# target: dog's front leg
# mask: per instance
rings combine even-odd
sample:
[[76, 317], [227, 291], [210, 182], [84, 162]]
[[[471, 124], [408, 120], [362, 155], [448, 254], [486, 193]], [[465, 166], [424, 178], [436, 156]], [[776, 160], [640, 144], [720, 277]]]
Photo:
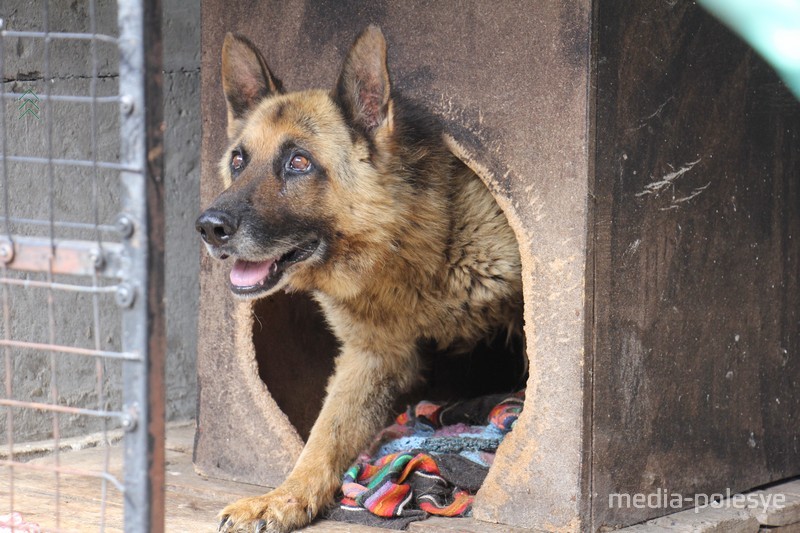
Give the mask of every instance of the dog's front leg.
[[345, 343], [341, 354], [337, 359], [335, 372], [328, 385], [328, 393], [319, 416], [312, 429], [308, 441], [293, 470], [281, 486], [260, 497], [242, 499], [228, 506], [221, 512], [222, 520], [220, 531], [269, 531], [286, 532], [305, 526], [322, 510], [332, 502], [341, 482], [341, 476], [386, 421], [387, 414], [398, 394], [408, 389], [417, 376], [417, 358], [413, 342], [395, 343], [380, 350], [359, 348], [352, 343]]

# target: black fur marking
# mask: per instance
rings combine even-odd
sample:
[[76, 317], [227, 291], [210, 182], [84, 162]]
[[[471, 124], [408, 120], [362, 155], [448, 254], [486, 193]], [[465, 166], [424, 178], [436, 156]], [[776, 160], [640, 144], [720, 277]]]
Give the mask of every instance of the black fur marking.
[[242, 218], [242, 224], [247, 230], [253, 241], [266, 251], [275, 247], [281, 247], [282, 243], [295, 241], [299, 243], [307, 240], [311, 237], [326, 240], [331, 233], [330, 226], [321, 220], [306, 219], [299, 217], [293, 213], [286, 211], [279, 213], [267, 220], [252, 210], [248, 215]]
[[354, 145], [358, 142], [360, 138], [362, 138], [354, 128], [350, 127], [347, 128], [347, 129], [350, 139], [351, 144]]
[[238, 94], [230, 93], [228, 96], [228, 101], [232, 111], [234, 118], [242, 118], [247, 112], [250, 108], [249, 100], [242, 95]]
[[351, 113], [348, 109], [348, 105], [340, 99], [339, 92], [341, 90], [337, 85], [337, 89], [330, 95], [333, 102], [337, 107], [348, 128], [348, 132], [351, 144], [356, 145], [361, 142], [366, 142], [370, 158], [368, 162], [372, 165], [373, 161], [372, 157], [376, 153], [377, 149], [372, 135], [357, 123], [351, 119]]
[[[260, 86], [257, 91], [251, 94], [247, 94], [237, 91], [233, 91], [227, 94], [227, 99], [232, 111], [234, 118], [239, 119], [243, 118], [246, 114], [260, 102], [272, 94], [268, 86]], [[279, 81], [272, 79], [280, 85]]]
[[[441, 154], [446, 151], [442, 139], [443, 128], [432, 114], [416, 103], [399, 94], [392, 94], [394, 143], [410, 156], [403, 161], [406, 172], [402, 177], [416, 189], [425, 190], [430, 184], [427, 177], [429, 173], [427, 166], [428, 159], [425, 155]], [[348, 126], [352, 144], [357, 144], [361, 139], [367, 143], [371, 162], [377, 150], [373, 135], [352, 118], [352, 112], [342, 94], [343, 88], [338, 86], [333, 95], [333, 100], [339, 108]]]
[[[454, 245], [453, 238], [453, 232], [451, 227], [449, 234], [447, 236], [444, 248], [445, 263], [450, 264], [451, 260], [452, 249]], [[452, 226], [452, 222], [451, 225]]]
[[319, 131], [317, 125], [315, 121], [309, 117], [305, 116], [300, 116], [296, 122], [312, 136], [316, 136], [319, 135]]
[[332, 99], [342, 111], [342, 113], [348, 123], [364, 136], [368, 136], [368, 132], [364, 130], [364, 128], [354, 120], [355, 111], [350, 104], [351, 100], [343, 83], [341, 81], [337, 83], [332, 95]]
[[394, 109], [394, 136], [396, 144], [406, 150], [408, 155], [421, 154], [421, 156], [407, 158], [406, 168], [408, 172], [402, 177], [416, 189], [427, 189], [430, 185], [429, 179], [428, 158], [424, 155], [439, 155], [446, 152], [442, 139], [442, 127], [432, 114], [418, 104], [407, 99], [401, 95], [393, 95]]
[[343, 83], [338, 83], [331, 96], [333, 101], [340, 110], [350, 130], [351, 142], [355, 145], [359, 139], [365, 139], [369, 146], [369, 154], [375, 153], [375, 147], [372, 133], [372, 129], [365, 127], [363, 123], [359, 121], [356, 115], [357, 111], [353, 108], [349, 97]]
[[277, 107], [273, 115], [273, 121], [277, 122], [282, 120], [285, 114], [287, 106], [287, 102], [281, 102]]

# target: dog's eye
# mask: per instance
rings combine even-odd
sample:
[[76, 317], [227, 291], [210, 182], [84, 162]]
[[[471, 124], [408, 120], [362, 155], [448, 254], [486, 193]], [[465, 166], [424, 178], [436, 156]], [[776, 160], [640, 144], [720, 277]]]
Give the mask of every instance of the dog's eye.
[[308, 172], [311, 168], [311, 162], [308, 157], [301, 154], [293, 154], [287, 163], [287, 168], [294, 172], [300, 173], [304, 173]]
[[231, 155], [231, 160], [230, 165], [231, 169], [234, 174], [238, 174], [245, 166], [245, 159], [243, 153], [239, 150], [234, 150]]

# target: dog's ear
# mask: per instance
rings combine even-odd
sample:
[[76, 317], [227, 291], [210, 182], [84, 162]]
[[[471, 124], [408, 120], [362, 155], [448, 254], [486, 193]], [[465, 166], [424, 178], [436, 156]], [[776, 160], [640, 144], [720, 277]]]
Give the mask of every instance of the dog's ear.
[[352, 46], [346, 58], [335, 89], [335, 99], [344, 110], [347, 117], [351, 122], [365, 133], [372, 136], [377, 128], [391, 124], [390, 81], [386, 61], [386, 42], [380, 29], [376, 25], [371, 25], [361, 33]]
[[276, 78], [272, 74], [259, 50], [247, 38], [227, 32], [224, 41], [222, 51], [222, 83], [227, 102], [229, 127], [237, 120], [242, 118], [245, 114], [263, 99], [271, 95], [282, 92], [281, 82]]

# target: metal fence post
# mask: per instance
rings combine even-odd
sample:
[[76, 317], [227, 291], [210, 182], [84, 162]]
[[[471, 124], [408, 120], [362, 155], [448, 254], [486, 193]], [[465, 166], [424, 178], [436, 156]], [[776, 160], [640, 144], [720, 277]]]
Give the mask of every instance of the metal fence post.
[[118, 14], [121, 47], [120, 72], [121, 116], [121, 164], [139, 168], [142, 172], [122, 172], [122, 183], [126, 192], [122, 210], [132, 228], [124, 242], [131, 261], [131, 279], [139, 280], [140, 285], [127, 287], [118, 294], [118, 304], [127, 308], [123, 313], [123, 350], [142, 353], [145, 363], [126, 363], [123, 370], [125, 386], [124, 403], [132, 417], [125, 443], [125, 533], [158, 533], [164, 531], [164, 383], [165, 331], [163, 297], [164, 273], [163, 194], [163, 144], [161, 6], [160, 0], [120, 0]]

